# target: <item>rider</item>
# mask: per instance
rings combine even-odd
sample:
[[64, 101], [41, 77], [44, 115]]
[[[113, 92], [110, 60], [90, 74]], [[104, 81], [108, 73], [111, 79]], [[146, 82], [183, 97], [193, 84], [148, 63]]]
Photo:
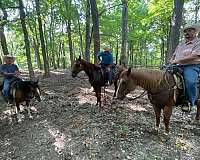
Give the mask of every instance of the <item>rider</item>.
[[5, 55], [4, 57], [4, 61], [5, 63], [4, 64], [0, 66], [0, 72], [4, 77], [3, 89], [2, 93], [6, 101], [9, 102], [9, 92], [10, 82], [15, 79], [15, 77], [19, 75], [19, 70], [16, 64], [14, 64], [15, 58], [14, 56], [10, 55]]
[[200, 25], [198, 24], [195, 24], [191, 25], [187, 25], [183, 30], [185, 38], [185, 41], [181, 42], [177, 47], [170, 61], [172, 65], [173, 64], [179, 64], [183, 71], [183, 75], [185, 82], [186, 92], [188, 100], [189, 101], [188, 106], [184, 106], [182, 109], [186, 111], [190, 111], [193, 114], [195, 114], [197, 110], [196, 104], [198, 96], [197, 86], [198, 78], [198, 77], [200, 73], [200, 40], [197, 36], [200, 30]]
[[107, 72], [108, 81], [107, 85], [111, 85], [112, 83], [112, 73], [111, 68], [113, 64], [113, 56], [111, 52], [110, 53], [110, 48], [107, 46], [106, 45], [103, 49], [105, 50], [101, 52], [97, 55], [98, 57], [99, 62], [100, 60], [100, 64], [101, 66], [106, 68]]

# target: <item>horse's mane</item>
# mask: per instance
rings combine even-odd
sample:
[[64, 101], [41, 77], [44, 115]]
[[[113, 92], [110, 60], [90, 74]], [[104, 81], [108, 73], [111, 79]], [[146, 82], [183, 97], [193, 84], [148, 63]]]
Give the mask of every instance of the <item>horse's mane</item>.
[[13, 87], [20, 89], [26, 90], [30, 88], [30, 86], [35, 87], [33, 88], [38, 87], [38, 86], [34, 84], [34, 81], [29, 80], [26, 80], [22, 81], [17, 81], [14, 85]]
[[98, 69], [100, 68], [96, 65], [87, 61], [88, 60], [81, 59], [81, 61], [82, 63], [87, 65], [91, 67], [91, 68]]
[[162, 87], [166, 87], [167, 83], [166, 81], [168, 81], [167, 78], [169, 77], [165, 77], [169, 74], [165, 75], [165, 72], [160, 70], [152, 69], [134, 69], [131, 73], [131, 77], [136, 81], [137, 85], [139, 85], [143, 87], [143, 88], [148, 90], [154, 88], [154, 89], [160, 87], [158, 88]]

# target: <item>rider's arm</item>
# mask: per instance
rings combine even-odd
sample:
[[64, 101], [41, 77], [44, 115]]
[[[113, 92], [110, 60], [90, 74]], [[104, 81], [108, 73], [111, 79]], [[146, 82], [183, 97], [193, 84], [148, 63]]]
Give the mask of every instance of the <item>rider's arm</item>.
[[181, 59], [177, 60], [172, 60], [171, 63], [174, 64], [188, 64], [188, 63], [200, 58], [200, 56], [198, 55], [193, 54], [189, 55]]
[[187, 64], [193, 62], [197, 60], [198, 62], [200, 59], [200, 41], [198, 41], [193, 48], [191, 54], [188, 55], [178, 60], [174, 60], [171, 62], [178, 64]]
[[113, 64], [113, 56], [111, 52], [110, 54], [110, 66], [114, 65]]
[[99, 52], [97, 55], [99, 62], [101, 60], [100, 57], [102, 57], [102, 52]]

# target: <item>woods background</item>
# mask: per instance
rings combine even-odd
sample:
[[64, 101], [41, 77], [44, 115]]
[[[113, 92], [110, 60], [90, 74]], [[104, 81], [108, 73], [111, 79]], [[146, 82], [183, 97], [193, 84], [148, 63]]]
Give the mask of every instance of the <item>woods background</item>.
[[173, 52], [182, 36], [181, 28], [187, 23], [194, 23], [199, 22], [199, 14], [200, 0], [192, 0], [188, 1], [180, 0], [139, 0], [72, 0], [0, 0], [0, 21], [1, 59], [0, 63], [3, 63], [2, 56], [11, 53], [16, 56], [17, 62], [20, 68], [28, 69], [32, 79], [34, 76], [34, 69], [39, 69], [44, 70], [44, 74], [48, 77], [50, 69], [65, 68], [72, 66], [75, 57], [80, 55], [84, 58], [92, 62], [96, 62], [97, 53], [101, 50], [104, 45], [109, 45], [113, 54], [115, 59], [115, 63], [124, 62], [134, 67], [139, 66], [152, 67], [156, 66], [158, 67], [165, 63]]

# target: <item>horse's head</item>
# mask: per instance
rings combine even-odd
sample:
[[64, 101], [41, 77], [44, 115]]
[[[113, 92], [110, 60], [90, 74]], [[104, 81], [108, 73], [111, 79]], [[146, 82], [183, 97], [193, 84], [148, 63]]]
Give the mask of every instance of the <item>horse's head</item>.
[[83, 67], [81, 58], [79, 55], [79, 58], [74, 61], [74, 65], [72, 67], [72, 77], [76, 77], [79, 72], [83, 70]]
[[35, 97], [40, 103], [41, 99], [41, 95], [40, 88], [38, 84], [38, 81], [34, 82], [36, 81], [31, 81], [30, 86], [29, 85], [31, 93], [33, 97]]
[[125, 96], [136, 88], [136, 85], [131, 77], [131, 68], [129, 68], [129, 69], [122, 72], [120, 76], [119, 81], [117, 92], [116, 94], [117, 98], [121, 99], [125, 98]]

